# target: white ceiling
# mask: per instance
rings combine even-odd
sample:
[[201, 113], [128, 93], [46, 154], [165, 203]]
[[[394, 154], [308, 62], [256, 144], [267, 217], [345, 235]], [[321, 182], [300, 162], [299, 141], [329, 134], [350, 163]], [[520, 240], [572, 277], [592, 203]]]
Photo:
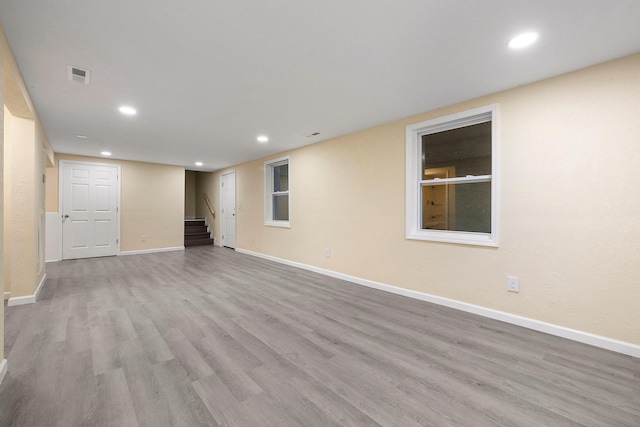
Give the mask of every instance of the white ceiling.
[[[115, 158], [181, 165], [194, 170], [214, 170], [315, 142], [570, 71], [640, 51], [640, 0], [335, 0], [119, 0], [97, 1], [59, 0], [0, 0], [0, 19], [55, 152], [98, 156], [101, 150], [110, 150]], [[526, 51], [511, 51], [505, 46], [509, 38], [528, 29], [541, 33], [538, 43]], [[91, 70], [91, 84], [87, 86], [67, 80], [67, 64]], [[117, 108], [124, 103], [136, 107], [139, 113], [134, 117], [121, 116]], [[270, 136], [269, 144], [259, 144], [255, 138], [261, 133]], [[321, 134], [313, 139], [304, 137], [315, 130]], [[205, 163], [200, 169], [193, 164], [199, 160]]]

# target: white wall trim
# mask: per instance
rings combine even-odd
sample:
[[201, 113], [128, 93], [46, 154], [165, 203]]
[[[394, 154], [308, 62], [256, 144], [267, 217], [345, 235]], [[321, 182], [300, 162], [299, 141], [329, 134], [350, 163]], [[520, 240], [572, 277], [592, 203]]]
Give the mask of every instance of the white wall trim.
[[42, 291], [42, 287], [43, 287], [47, 277], [46, 273], [45, 273], [42, 278], [39, 284], [36, 289], [34, 294], [35, 300], [34, 302], [38, 300], [41, 289]]
[[[185, 246], [180, 246], [176, 247], [157, 248], [141, 250], [121, 251], [118, 256], [123, 256], [132, 255], [152, 253], [163, 252], [176, 251], [185, 250]], [[46, 263], [62, 261], [60, 260], [50, 260]]]
[[125, 256], [128, 255], [132, 255], [143, 254], [163, 252], [176, 251], [185, 250], [185, 246], [180, 246], [176, 247], [171, 247], [157, 248], [141, 250], [121, 251], [119, 255]]
[[44, 274], [42, 278], [33, 295], [29, 295], [25, 296], [10, 298], [7, 302], [7, 306], [15, 306], [28, 304], [32, 304], [36, 302], [39, 296], [39, 294], [46, 280], [46, 274]]
[[7, 300], [10, 298], [11, 294], [11, 292], [4, 292], [4, 299]]
[[51, 262], [58, 261], [62, 258], [60, 253], [61, 245], [59, 241], [61, 237], [61, 217], [59, 212], [46, 212], [45, 235], [45, 262]]
[[237, 248], [237, 252], [246, 254], [314, 272], [380, 290], [444, 306], [475, 314], [556, 336], [583, 343], [635, 357], [640, 357], [640, 345], [613, 339], [529, 318], [460, 301], [424, 293], [349, 275], [309, 265], [271, 256], [248, 250]]
[[[500, 141], [498, 103], [481, 107], [409, 125], [405, 127], [406, 177], [406, 204], [405, 235], [407, 239], [431, 241], [480, 246], [498, 247], [498, 239], [500, 203], [499, 170]], [[422, 168], [422, 152], [421, 137], [426, 134], [430, 134], [447, 130], [455, 129], [474, 124], [483, 123], [491, 120], [492, 149], [492, 166], [490, 178], [491, 186], [491, 233], [444, 230], [423, 229], [421, 225], [421, 212], [420, 201]], [[455, 181], [470, 182], [474, 179], [467, 177], [457, 177]]]
[[35, 303], [36, 301], [35, 295], [30, 295], [26, 296], [9, 298], [7, 302], [7, 306], [11, 307], [12, 306], [31, 304]]
[[290, 207], [291, 197], [291, 180], [289, 179], [287, 194], [289, 198], [289, 218], [286, 220], [275, 220], [272, 218], [273, 214], [272, 210], [273, 204], [272, 194], [273, 192], [273, 171], [274, 167], [287, 164], [289, 173], [289, 178], [291, 177], [291, 162], [290, 155], [285, 156], [264, 161], [264, 225], [268, 226], [286, 228], [291, 228], [291, 211]]
[[4, 360], [0, 361], [0, 384], [2, 384], [4, 378], [7, 372], [8, 368], [7, 360], [6, 359], [2, 359]]

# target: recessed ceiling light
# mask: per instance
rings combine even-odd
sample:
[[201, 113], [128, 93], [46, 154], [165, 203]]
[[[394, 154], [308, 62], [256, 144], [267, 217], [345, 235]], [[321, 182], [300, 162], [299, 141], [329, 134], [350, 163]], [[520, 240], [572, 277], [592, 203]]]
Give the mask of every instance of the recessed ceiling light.
[[122, 114], [132, 116], [137, 114], [137, 112], [135, 108], [128, 106], [122, 106], [118, 108], [120, 109], [119, 110]]
[[77, 138], [82, 139], [87, 139], [87, 136], [78, 134], [79, 135], [76, 135]]
[[507, 44], [508, 47], [512, 49], [521, 49], [532, 45], [538, 38], [538, 34], [534, 32], [528, 32], [519, 35], [511, 39]]
[[269, 141], [269, 138], [267, 136], [261, 135], [257, 137], [257, 141], [263, 143], [265, 143]]
[[106, 156], [111, 156], [111, 152], [107, 151], [103, 151], [102, 150], [101, 155]]
[[195, 165], [199, 167], [203, 166], [203, 162], [197, 161], [199, 162], [195, 162]]

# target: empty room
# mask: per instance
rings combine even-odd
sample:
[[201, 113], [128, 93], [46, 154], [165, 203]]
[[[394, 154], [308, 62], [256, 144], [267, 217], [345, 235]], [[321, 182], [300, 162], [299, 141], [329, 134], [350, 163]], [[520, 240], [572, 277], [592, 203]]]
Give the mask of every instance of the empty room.
[[0, 284], [5, 300], [0, 307], [0, 426], [389, 426], [640, 426], [640, 3], [636, 0], [449, 1], [441, 0], [114, 1], [105, 2], [0, 0], [0, 219]]

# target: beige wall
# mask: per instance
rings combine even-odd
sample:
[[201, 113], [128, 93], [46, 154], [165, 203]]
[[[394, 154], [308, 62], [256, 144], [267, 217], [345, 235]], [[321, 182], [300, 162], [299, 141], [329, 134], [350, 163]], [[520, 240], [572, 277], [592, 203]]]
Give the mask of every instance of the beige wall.
[[[237, 247], [441, 297], [445, 297], [640, 345], [640, 285], [640, 199], [637, 192], [640, 187], [640, 54], [441, 109], [274, 156], [290, 155], [291, 229], [263, 226], [264, 158], [237, 166]], [[405, 125], [493, 103], [499, 103], [501, 186], [500, 247], [492, 248], [405, 240]], [[520, 294], [506, 292], [506, 275], [520, 277]], [[208, 191], [217, 192], [221, 170], [208, 183]], [[324, 248], [331, 248], [331, 258], [324, 258]]]
[[[3, 107], [0, 111], [0, 176], [3, 180], [0, 184], [0, 224], [3, 224], [0, 228], [0, 273], [0, 290], [4, 290], [4, 269], [5, 271], [4, 259], [5, 245], [4, 240], [4, 150], [4, 136], [5, 132], [4, 115], [6, 109], [4, 106], [4, 63], [5, 51], [0, 48], [0, 103]], [[0, 306], [0, 368], [4, 360], [4, 304], [2, 298]], [[1, 26], [0, 27], [0, 45], [8, 45]], [[3, 380], [0, 377], [0, 382]]]
[[[4, 215], [3, 226], [3, 245], [8, 248], [11, 247], [11, 215], [9, 214], [11, 211], [12, 188], [11, 183], [11, 170], [12, 164], [11, 157], [11, 153], [9, 141], [11, 133], [12, 115], [4, 105], [3, 108], [3, 116], [4, 136], [7, 140], [7, 144], [3, 144], [6, 149], [3, 149], [3, 183], [2, 187], [3, 195], [3, 213], [8, 213]], [[3, 285], [2, 289], [4, 293], [4, 299], [8, 299], [11, 294], [11, 263], [9, 259], [9, 251], [5, 251], [3, 255]]]
[[[185, 171], [182, 167], [111, 159], [55, 154], [55, 166], [47, 169], [47, 187], [46, 206], [47, 212], [58, 212], [59, 196], [58, 184], [59, 180], [59, 160], [68, 160], [121, 165], [121, 251], [143, 250], [179, 247], [184, 245], [184, 225]], [[145, 241], [140, 237], [145, 235]]]
[[184, 217], [196, 217], [196, 176], [197, 172], [193, 171], [185, 171], [185, 189], [184, 212]]
[[5, 230], [5, 246], [12, 249], [5, 252], [5, 262], [8, 266], [5, 276], [5, 293], [13, 298], [34, 295], [37, 284], [36, 258], [37, 254], [37, 225], [36, 187], [34, 182], [36, 165], [35, 156], [36, 137], [35, 132], [35, 122], [31, 119], [26, 119], [15, 117], [6, 111], [5, 121], [11, 123], [6, 127], [10, 130], [5, 136], [5, 191], [9, 199], [5, 208], [7, 219]]
[[44, 213], [45, 189], [43, 178], [45, 170], [46, 146], [49, 142], [44, 142], [47, 137], [34, 119], [16, 117], [5, 107], [4, 114], [5, 137], [3, 186], [4, 190], [4, 245], [12, 249], [5, 252], [4, 287], [5, 298], [13, 298], [34, 295], [37, 287], [42, 280], [45, 273], [44, 253], [45, 235]]
[[[3, 224], [0, 228], [0, 288], [12, 297], [32, 296], [45, 275], [44, 252], [44, 215], [45, 189], [43, 181], [47, 159], [52, 157], [53, 152], [44, 129], [41, 124], [2, 27], [0, 27], [0, 98], [3, 106], [0, 118], [0, 176], [2, 180], [0, 187], [0, 218]], [[0, 362], [3, 358], [4, 319], [3, 304], [0, 308]]]
[[11, 298], [33, 296], [45, 274], [44, 253], [44, 211], [45, 189], [43, 180], [47, 155], [53, 152], [48, 139], [38, 117], [17, 65], [3, 33], [0, 39], [0, 50], [5, 54], [3, 83], [5, 91], [3, 126], [7, 126], [4, 135], [3, 188], [5, 193], [3, 197], [4, 231], [3, 244], [12, 250], [4, 252], [4, 295]]
[[53, 152], [45, 131], [39, 119], [35, 124], [35, 139], [34, 156], [35, 164], [33, 180], [35, 193], [34, 204], [34, 211], [36, 215], [35, 222], [35, 238], [37, 267], [36, 272], [37, 277], [36, 284], [39, 284], [45, 274], [45, 238], [46, 232], [45, 227], [46, 221], [45, 217], [46, 213], [45, 200], [46, 202], [46, 172], [48, 155]]

